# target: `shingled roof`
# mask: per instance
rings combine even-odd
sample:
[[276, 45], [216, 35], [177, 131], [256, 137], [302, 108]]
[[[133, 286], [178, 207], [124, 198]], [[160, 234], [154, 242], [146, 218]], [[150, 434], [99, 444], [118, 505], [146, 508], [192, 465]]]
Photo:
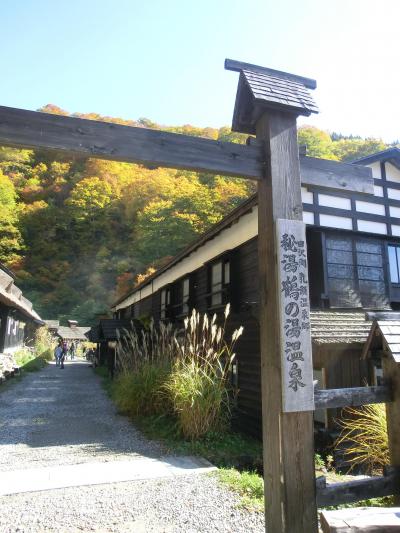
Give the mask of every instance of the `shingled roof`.
[[376, 153], [357, 159], [352, 162], [354, 164], [360, 164], [367, 165], [379, 161], [387, 161], [391, 163], [398, 168], [400, 168], [400, 149], [397, 147], [392, 147]]
[[233, 118], [232, 130], [244, 133], [255, 133], [255, 126], [258, 119], [266, 108], [289, 111], [299, 115], [308, 116], [312, 113], [318, 113], [318, 109], [309, 90], [317, 88], [315, 80], [259, 66], [227, 59], [224, 64], [226, 69], [240, 72], [238, 87]]
[[99, 334], [100, 330], [100, 326], [98, 325], [96, 326], [92, 326], [90, 330], [85, 333], [85, 335], [90, 342], [96, 343], [100, 342], [100, 336]]
[[365, 357], [375, 350], [382, 350], [392, 357], [396, 363], [400, 363], [400, 322], [399, 313], [392, 313], [395, 316], [384, 319], [379, 319], [375, 320], [371, 328], [369, 336], [363, 350], [363, 357]]
[[0, 302], [19, 311], [24, 315], [31, 319], [38, 324], [44, 324], [39, 316], [32, 307], [32, 303], [22, 295], [22, 291], [14, 284], [15, 275], [6, 268], [0, 264]]
[[364, 311], [311, 311], [311, 334], [313, 343], [318, 344], [346, 344], [359, 343], [364, 344], [367, 340], [371, 328], [372, 320], [368, 319]]
[[137, 320], [132, 319], [101, 319], [99, 326], [99, 331], [100, 343], [102, 340], [109, 341], [114, 341], [118, 339], [117, 330], [121, 335], [124, 330], [128, 330], [132, 329], [134, 323], [136, 327]]
[[88, 339], [85, 335], [90, 329], [90, 327], [83, 327], [85, 326], [71, 328], [67, 326], [60, 326], [57, 330], [57, 335], [65, 340], [78, 340], [85, 341]]

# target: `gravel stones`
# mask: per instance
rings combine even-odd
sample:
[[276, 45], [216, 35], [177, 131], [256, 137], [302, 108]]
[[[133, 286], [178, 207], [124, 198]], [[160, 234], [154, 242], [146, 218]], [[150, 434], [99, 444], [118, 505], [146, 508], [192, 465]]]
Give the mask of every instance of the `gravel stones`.
[[215, 477], [208, 474], [175, 478], [172, 484], [170, 480], [156, 480], [141, 482], [130, 482], [106, 485], [65, 489], [5, 497], [1, 498], [2, 510], [0, 518], [0, 532], [9, 533], [20, 531], [28, 533], [45, 532], [69, 533], [93, 531], [97, 533], [103, 532], [166, 533], [209, 533], [213, 532], [258, 533], [264, 532], [264, 523], [262, 514], [238, 510], [238, 497], [219, 485]]
[[[240, 497], [219, 484], [215, 476], [198, 474], [174, 478], [77, 487], [0, 497], [0, 533], [35, 533], [40, 532], [75, 533], [79, 532], [190, 533], [226, 532], [245, 533], [264, 533], [264, 518], [262, 514], [249, 512], [238, 508]], [[25, 376], [23, 380], [0, 393], [0, 471], [96, 461], [110, 461], [148, 457], [160, 458], [166, 452], [159, 444], [148, 440], [124, 417], [120, 417], [101, 387], [99, 380], [84, 362], [67, 363], [64, 371], [53, 365], [49, 365], [39, 372]]]

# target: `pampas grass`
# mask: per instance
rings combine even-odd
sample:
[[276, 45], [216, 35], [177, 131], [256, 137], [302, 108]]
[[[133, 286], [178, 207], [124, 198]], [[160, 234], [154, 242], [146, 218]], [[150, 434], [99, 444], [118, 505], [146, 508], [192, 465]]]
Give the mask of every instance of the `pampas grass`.
[[234, 331], [230, 339], [226, 340], [226, 324], [230, 311], [229, 303], [225, 308], [223, 325], [218, 326], [216, 314], [210, 319], [206, 314], [202, 315], [195, 310], [184, 322], [184, 329], [180, 330], [169, 324], [160, 323], [157, 328], [152, 320], [147, 328], [140, 331], [126, 331], [119, 338], [117, 344], [117, 368], [119, 373], [114, 386], [114, 397], [121, 412], [134, 416], [172, 413], [176, 416], [178, 428], [185, 438], [194, 439], [204, 436], [207, 432], [222, 429], [229, 419], [231, 398], [229, 378], [232, 365], [235, 358], [234, 346], [243, 331], [242, 327]]
[[231, 367], [235, 357], [234, 346], [243, 331], [242, 327], [234, 332], [228, 343], [225, 339], [225, 329], [230, 310], [229, 303], [225, 309], [223, 326], [217, 326], [215, 314], [210, 321], [206, 314], [202, 315], [194, 310], [189, 318], [185, 319], [183, 336], [176, 339], [178, 354], [165, 387], [168, 394], [181, 431], [185, 438], [196, 439], [204, 435], [208, 432], [223, 429], [227, 422], [230, 412], [230, 388], [229, 379]]
[[343, 410], [345, 416], [337, 421], [341, 429], [341, 433], [335, 444], [336, 447], [343, 445], [345, 450], [344, 452], [345, 456], [352, 468], [361, 465], [365, 467], [369, 473], [373, 474], [382, 472], [384, 466], [389, 464], [389, 452], [385, 404], [372, 404], [357, 408], [347, 408]]

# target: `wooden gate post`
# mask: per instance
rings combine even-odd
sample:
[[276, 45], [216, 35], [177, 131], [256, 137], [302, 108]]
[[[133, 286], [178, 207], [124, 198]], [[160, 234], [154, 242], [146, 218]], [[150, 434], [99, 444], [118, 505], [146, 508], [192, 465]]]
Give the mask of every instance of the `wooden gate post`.
[[267, 68], [226, 59], [225, 64], [226, 69], [240, 72], [232, 129], [244, 133], [256, 133], [257, 141], [263, 152], [264, 169], [258, 190], [258, 234], [260, 289], [260, 325], [265, 499], [266, 528], [269, 533], [318, 533], [315, 486], [313, 428], [314, 393], [313, 386], [308, 279], [305, 226], [302, 220], [302, 205], [299, 154], [296, 123], [297, 116], [319, 112], [308, 89], [316, 89], [315, 80]]
[[[256, 123], [257, 140], [264, 146], [267, 163], [264, 180], [259, 183], [258, 193], [259, 227], [258, 237], [260, 281], [260, 316], [264, 467], [266, 527], [269, 533], [313, 533], [318, 531], [315, 486], [313, 428], [313, 414], [311, 410], [300, 412], [283, 412], [283, 406], [282, 363], [281, 354], [284, 349], [280, 308], [281, 287], [279, 281], [278, 249], [280, 244], [276, 239], [276, 219], [302, 221], [301, 185], [296, 123], [297, 114], [281, 111], [267, 110]], [[308, 291], [308, 280], [306, 280], [307, 300], [307, 310], [309, 314]]]

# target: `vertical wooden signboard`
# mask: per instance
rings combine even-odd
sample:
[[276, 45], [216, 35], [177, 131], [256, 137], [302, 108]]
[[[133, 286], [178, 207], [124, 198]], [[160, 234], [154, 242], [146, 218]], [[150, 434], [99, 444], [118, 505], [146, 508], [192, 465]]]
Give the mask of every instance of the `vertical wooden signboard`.
[[276, 219], [276, 228], [277, 258], [278, 263], [279, 311], [281, 338], [281, 368], [282, 390], [282, 412], [289, 412], [310, 411], [314, 409], [314, 401], [310, 315], [305, 225], [302, 221], [282, 219]]

